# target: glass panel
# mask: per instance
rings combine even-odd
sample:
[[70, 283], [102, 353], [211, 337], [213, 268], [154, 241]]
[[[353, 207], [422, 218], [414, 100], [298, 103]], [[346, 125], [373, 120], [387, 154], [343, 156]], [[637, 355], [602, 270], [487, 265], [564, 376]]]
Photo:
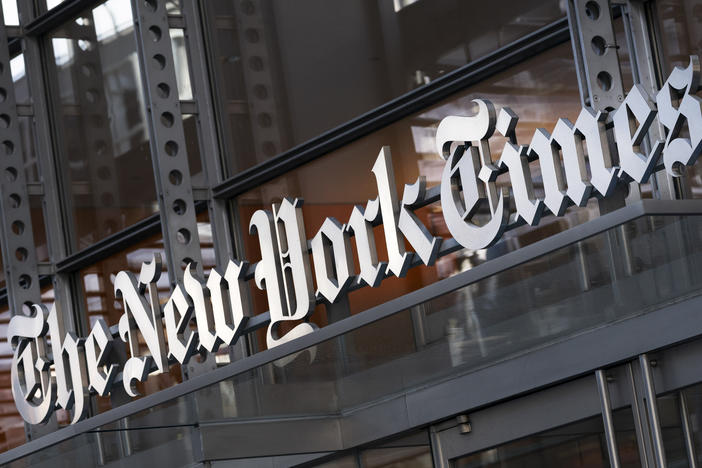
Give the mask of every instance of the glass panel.
[[496, 10], [487, 3], [426, 0], [409, 1], [389, 0], [366, 0], [361, 2], [272, 0], [264, 2], [238, 1], [204, 2], [212, 28], [213, 46], [227, 129], [227, 164], [231, 176], [366, 112], [394, 98], [443, 76], [547, 24], [565, 16], [564, 3], [557, 0], [509, 1]]
[[418, 446], [416, 447], [399, 447], [372, 449], [366, 450], [361, 453], [361, 458], [363, 463], [362, 467], [373, 468], [433, 468], [433, 463], [430, 448], [427, 446]]
[[83, 12], [78, 18], [50, 34], [55, 60], [51, 78], [55, 83], [60, 143], [65, 173], [68, 178], [75, 226], [73, 249], [79, 250], [158, 211], [148, 137], [148, 131], [134, 35], [131, 10], [127, 3], [117, 0], [111, 0], [96, 8]]
[[4, 21], [6, 25], [19, 25], [19, 21], [17, 4], [17, 0], [2, 0], [2, 12], [4, 17]]
[[681, 419], [680, 399], [678, 393], [671, 393], [657, 398], [657, 405], [659, 412], [661, 431], [666, 460], [669, 466], [689, 466], [688, 461]]
[[[492, 448], [457, 459], [453, 466], [457, 468], [521, 468], [534, 467], [545, 468], [558, 467], [587, 468], [610, 467], [603, 427], [602, 417], [598, 415], [579, 422]], [[616, 435], [621, 467], [641, 467], [638, 453], [635, 433], [632, 423], [626, 430], [616, 427]], [[624, 417], [632, 418], [631, 409], [614, 411], [615, 424]]]
[[[580, 110], [580, 99], [570, 43], [565, 43], [461, 92], [432, 107], [390, 125], [329, 154], [262, 185], [238, 197], [237, 202], [244, 248], [243, 257], [254, 263], [260, 258], [258, 239], [248, 233], [248, 222], [255, 211], [262, 208], [268, 209], [283, 196], [304, 199], [303, 211], [307, 236], [310, 240], [328, 216], [333, 216], [343, 223], [348, 219], [355, 205], [365, 206], [367, 200], [377, 197], [377, 190], [371, 169], [381, 148], [387, 144], [391, 148], [397, 187], [400, 191], [405, 184], [411, 184], [420, 176], [425, 176], [429, 186], [439, 183], [445, 162], [436, 154], [434, 139], [436, 128], [443, 117], [450, 115], [469, 115], [474, 112], [473, 98], [489, 98], [497, 107], [509, 106], [521, 117], [517, 129], [519, 141], [527, 145], [538, 127], [553, 128], [560, 116], [575, 122]], [[547, 217], [535, 228], [525, 226], [508, 232], [499, 243], [486, 251], [463, 250], [439, 259], [434, 267], [421, 266], [411, 269], [405, 278], [388, 277], [380, 288], [364, 288], [349, 295], [351, 313], [358, 312], [441, 279], [471, 268], [487, 259], [531, 243], [589, 219], [592, 213], [598, 213], [594, 199], [590, 210], [573, 209], [563, 218]], [[440, 204], [436, 203], [415, 212], [432, 234], [446, 238], [450, 236], [443, 219]], [[375, 228], [375, 240], [380, 260], [387, 258], [383, 228]], [[256, 314], [268, 310], [264, 292], [254, 290], [253, 295]], [[504, 144], [505, 138], [494, 136], [489, 143], [493, 159], [497, 160]], [[537, 196], [544, 197], [538, 165], [532, 165], [532, 175]], [[509, 174], [498, 177], [498, 183], [508, 186]], [[324, 316], [323, 306], [319, 306], [317, 315]]]
[[15, 91], [15, 99], [17, 104], [26, 104], [30, 102], [28, 83], [26, 76], [24, 57], [22, 53], [10, 59], [10, 65]]
[[104, 466], [116, 461], [137, 466], [145, 466], [154, 463], [154, 453], [158, 453], [158, 463], [164, 466], [180, 467], [190, 466], [196, 462], [192, 450], [192, 444], [187, 440], [195, 434], [191, 426], [142, 430], [138, 434], [125, 436], [124, 432], [86, 432], [57, 445], [47, 447], [43, 450], [15, 461], [6, 466], [14, 468], [74, 468], [79, 461], [80, 466]]
[[691, 465], [687, 455], [687, 449], [683, 429], [681, 397], [684, 398], [691, 438], [697, 464], [702, 463], [702, 384], [697, 384], [682, 390], [659, 397], [657, 401], [661, 422], [661, 427], [668, 466], [687, 466]]
[[336, 458], [331, 461], [313, 466], [316, 468], [357, 468], [356, 458], [353, 456], [345, 456], [347, 457]]
[[191, 100], [193, 97], [190, 80], [188, 59], [186, 49], [184, 31], [181, 29], [169, 29], [174, 59], [174, 65], [178, 87], [178, 95], [181, 100]]

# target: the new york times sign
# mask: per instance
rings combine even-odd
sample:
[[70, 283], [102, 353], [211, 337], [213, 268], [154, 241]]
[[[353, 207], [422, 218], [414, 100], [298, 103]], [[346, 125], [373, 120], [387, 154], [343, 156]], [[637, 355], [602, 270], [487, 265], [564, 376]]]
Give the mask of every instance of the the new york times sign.
[[[135, 397], [135, 382], [146, 380], [151, 372], [168, 372], [169, 362], [187, 363], [195, 352], [211, 353], [236, 342], [246, 325], [246, 277], [253, 278], [257, 287], [266, 291], [270, 314], [266, 340], [269, 348], [313, 332], [316, 326], [307, 321], [318, 298], [333, 303], [352, 285], [378, 287], [385, 276], [405, 276], [414, 256], [427, 265], [434, 264], [443, 239], [432, 236], [413, 211], [426, 198], [426, 186], [423, 178], [405, 186], [401, 198], [396, 190], [390, 148], [383, 147], [371, 171], [377, 183], [378, 197], [354, 208], [345, 225], [329, 217], [309, 243], [315, 274], [313, 279], [300, 199], [286, 199], [269, 210], [257, 210], [250, 219], [249, 232], [258, 237], [262, 258], [254, 265], [231, 259], [223, 270], [212, 269], [206, 279], [197, 277], [191, 264], [186, 267], [182, 283], [176, 286], [164, 307], [159, 303], [156, 284], [162, 270], [159, 257], [143, 265], [139, 277], [122, 270], [114, 280], [114, 294], [125, 306], [118, 326], [120, 339], [129, 345], [129, 358], [118, 366], [107, 359], [115, 342], [104, 320], [98, 320], [85, 340], [65, 331], [61, 314], [40, 304], [32, 306], [32, 316], [15, 314], [8, 327], [8, 340], [14, 348], [11, 375], [13, 397], [20, 414], [30, 425], [46, 422], [56, 407], [73, 410], [73, 424], [86, 416], [90, 392], [107, 396], [120, 370], [125, 391]], [[700, 60], [693, 56], [687, 69], [676, 68], [654, 100], [638, 85], [634, 87], [612, 117], [615, 144], [610, 146], [604, 125], [608, 114], [583, 108], [574, 124], [559, 118], [552, 133], [538, 128], [528, 146], [517, 144], [515, 133], [518, 118], [508, 107], [497, 111], [488, 100], [475, 100], [479, 111], [472, 117], [450, 116], [442, 120], [436, 132], [436, 150], [446, 161], [440, 187], [440, 203], [448, 229], [459, 245], [472, 249], [484, 249], [497, 241], [512, 220], [536, 226], [546, 210], [560, 217], [571, 203], [583, 207], [591, 196], [610, 197], [618, 183], [645, 182], [660, 163], [676, 178], [682, 165], [693, 165], [702, 151], [702, 101], [695, 94], [700, 88]], [[651, 152], [643, 155], [641, 145], [655, 119], [666, 129], [666, 140], [651, 141]], [[372, 226], [382, 223], [388, 254], [387, 262], [378, 260]], [[543, 179], [544, 199], [535, 197], [529, 165], [538, 165]], [[498, 159], [490, 154], [489, 139], [497, 132], [508, 140]], [[489, 208], [489, 220], [478, 224], [473, 219], [480, 205]], [[497, 188], [497, 175], [507, 172], [512, 188]], [[358, 265], [354, 265], [350, 236], [356, 237]], [[285, 334], [278, 331], [282, 322], [293, 322]], [[412, 246], [414, 253], [405, 251], [405, 240]], [[196, 331], [189, 324], [194, 320]]]

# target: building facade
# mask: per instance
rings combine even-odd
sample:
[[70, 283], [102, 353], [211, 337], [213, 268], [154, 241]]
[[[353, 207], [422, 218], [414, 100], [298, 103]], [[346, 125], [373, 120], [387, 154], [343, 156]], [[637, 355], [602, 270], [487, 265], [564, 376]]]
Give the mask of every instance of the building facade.
[[702, 269], [702, 168], [702, 113], [699, 54], [702, 50], [702, 0], [509, 0], [494, 4], [453, 0], [2, 0], [0, 31], [0, 245], [1, 249], [0, 464], [9, 466], [414, 467], [698, 466], [702, 461]]

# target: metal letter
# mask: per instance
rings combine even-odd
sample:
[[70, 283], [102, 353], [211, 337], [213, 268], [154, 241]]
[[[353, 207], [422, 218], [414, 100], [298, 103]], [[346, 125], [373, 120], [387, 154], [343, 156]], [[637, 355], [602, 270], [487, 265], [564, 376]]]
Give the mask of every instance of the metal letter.
[[51, 345], [55, 371], [57, 388], [57, 404], [66, 410], [73, 409], [72, 425], [87, 416], [89, 396], [87, 371], [85, 361], [84, 339], [78, 337], [72, 332], [66, 332], [64, 327], [63, 320], [59, 318], [54, 303], [49, 314], [47, 320], [51, 337]]
[[651, 152], [648, 156], [641, 153], [641, 145], [656, 115], [656, 110], [644, 88], [640, 84], [635, 84], [620, 107], [613, 115], [614, 131], [619, 157], [620, 168], [619, 175], [620, 179], [625, 176], [638, 183], [643, 183], [647, 182], [655, 167], [663, 150], [665, 141], [661, 140], [656, 141]]
[[[217, 337], [227, 346], [234, 344], [242, 333], [248, 319], [244, 314], [244, 305], [243, 296], [248, 290], [245, 279], [245, 273], [248, 267], [248, 262], [236, 262], [229, 260], [224, 277], [215, 269], [211, 270], [207, 283], [211, 300]], [[229, 294], [225, 296], [222, 291], [223, 285]], [[225, 298], [229, 299], [225, 306]]]
[[193, 312], [193, 305], [183, 292], [181, 285], [176, 285], [172, 294], [164, 307], [164, 312], [169, 344], [169, 358], [174, 358], [181, 364], [186, 364], [195, 351], [198, 343], [198, 332], [191, 330], [189, 325]]
[[219, 347], [222, 342], [217, 336], [212, 308], [212, 304], [209, 299], [209, 290], [207, 289], [204, 281], [193, 276], [192, 270], [194, 265], [190, 262], [186, 267], [184, 274], [183, 281], [184, 289], [191, 299], [193, 306], [197, 325], [199, 344], [198, 348], [202, 351], [215, 352]]
[[587, 146], [591, 177], [590, 184], [604, 197], [610, 196], [614, 191], [617, 181], [617, 167], [613, 166], [612, 158], [606, 133], [605, 122], [608, 114], [604, 112], [597, 112], [587, 107], [582, 109], [575, 123], [574, 131], [576, 138], [576, 147], [578, 151], [577, 166], [583, 180], [587, 181], [587, 172], [584, 165], [584, 157], [580, 157], [582, 153], [582, 138]]
[[498, 163], [498, 167], [508, 169], [517, 213], [528, 225], [537, 226], [544, 211], [544, 202], [536, 197], [534, 193], [533, 182], [529, 168], [528, 147], [521, 145], [517, 145], [515, 130], [518, 118], [510, 108], [504, 108], [500, 111], [496, 127], [504, 136], [510, 139], [504, 146], [502, 154]]
[[[307, 277], [304, 285], [297, 284], [295, 290], [284, 289], [283, 285], [292, 283], [292, 264], [303, 268], [302, 272], [298, 271], [297, 276], [309, 276], [309, 261], [307, 257], [307, 272], [300, 263], [305, 260], [300, 259], [302, 248], [300, 241], [305, 233], [300, 234], [301, 223], [296, 211], [300, 207], [286, 199], [274, 217], [268, 210], [259, 210], [255, 212], [250, 221], [250, 233], [258, 234], [262, 260], [256, 265], [255, 280], [259, 289], [267, 291], [271, 321], [267, 333], [267, 347], [271, 348], [311, 332], [315, 329], [311, 324], [305, 323], [299, 324], [283, 337], [278, 337], [277, 328], [281, 321], [299, 320], [306, 317], [310, 307], [308, 298], [306, 304], [302, 304], [296, 307], [297, 315], [288, 313], [289, 299], [295, 299], [295, 295], [299, 290], [304, 298], [308, 291], [311, 297], [311, 283], [307, 283]], [[279, 261], [284, 258], [288, 261], [288, 281], [284, 284]], [[280, 230], [276, 225], [276, 236], [279, 241], [287, 242], [278, 250], [278, 243], [273, 235], [274, 224], [281, 223]], [[285, 222], [294, 224], [286, 227]], [[292, 237], [293, 247], [289, 245]], [[282, 302], [285, 296], [287, 302]]]
[[119, 366], [114, 364], [108, 366], [108, 358], [111, 352], [113, 345], [113, 338], [108, 327], [102, 318], [98, 318], [93, 326], [85, 344], [86, 360], [89, 382], [89, 389], [94, 390], [99, 396], [106, 396], [110, 391], [117, 373]]
[[[148, 281], [149, 296], [151, 303], [151, 309], [147, 312], [149, 306], [143, 295], [147, 284], [138, 282], [134, 274], [127, 271], [121, 271], [115, 276], [114, 289], [115, 299], [123, 299], [124, 313], [120, 319], [118, 327], [121, 339], [128, 343], [131, 356], [124, 365], [123, 372], [123, 384], [126, 392], [132, 396], [138, 395], [132, 384], [134, 380], [144, 381], [149, 373], [151, 359], [155, 362], [160, 372], [165, 372], [168, 368], [168, 363], [165, 355], [165, 341], [163, 334], [160, 305], [158, 298], [156, 282], [161, 273], [161, 267], [160, 256], [154, 256], [151, 262], [143, 264], [139, 277], [144, 281]], [[142, 356], [137, 335], [137, 329], [141, 334], [150, 352], [151, 356]]]
[[[702, 99], [694, 95], [699, 91], [700, 79], [700, 65], [698, 57], [693, 55], [690, 59], [690, 63], [686, 69], [675, 67], [668, 79], [656, 96], [660, 122], [668, 129], [668, 133], [663, 154], [663, 158], [667, 172], [674, 177], [679, 177], [683, 173], [676, 167], [678, 164], [692, 166], [702, 152]], [[679, 136], [686, 122], [689, 132], [689, 137]]]
[[11, 367], [11, 388], [14, 401], [18, 411], [24, 420], [30, 424], [42, 424], [48, 421], [53, 411], [56, 398], [56, 385], [50, 371], [50, 363], [47, 353], [46, 335], [48, 331], [46, 320], [48, 312], [45, 306], [36, 304], [32, 306], [33, 316], [29, 317], [21, 315], [13, 316], [8, 326], [7, 339], [14, 349]]
[[[487, 140], [495, 130], [495, 108], [488, 100], [474, 100], [480, 109], [474, 117], [448, 117], [442, 120], [437, 130], [437, 146], [442, 156], [446, 157], [453, 142], [461, 143], [454, 152], [449, 155], [442, 175], [441, 192], [441, 204], [447, 227], [458, 243], [473, 250], [485, 249], [495, 243], [506, 229], [509, 219], [509, 192], [505, 189], [498, 191], [495, 182], [498, 170], [492, 163]], [[487, 197], [491, 219], [482, 226], [475, 225], [471, 220], [478, 210], [479, 206]], [[479, 147], [471, 146], [474, 141], [479, 142]]]
[[399, 230], [411, 245], [424, 264], [429, 265], [433, 265], [436, 260], [440, 246], [443, 238], [433, 236], [413, 212], [419, 202], [423, 201], [426, 193], [426, 181], [423, 176], [418, 178], [414, 184], [405, 184], [399, 215], [398, 224]]
[[390, 150], [389, 146], [384, 146], [381, 150], [372, 169], [376, 179], [381, 213], [389, 260], [387, 270], [398, 277], [404, 277], [408, 270], [412, 255], [406, 254], [404, 242], [400, 235], [398, 228], [399, 207]]
[[353, 279], [353, 259], [351, 249], [350, 235], [343, 225], [334, 218], [326, 218], [320, 229], [311, 241], [311, 246], [314, 263], [317, 286], [316, 295], [323, 297], [330, 303], [334, 303], [340, 294], [346, 291]]
[[387, 262], [379, 262], [378, 259], [372, 223], [379, 214], [379, 206], [377, 199], [373, 201], [369, 201], [366, 208], [359, 206], [354, 206], [351, 215], [345, 228], [345, 232], [353, 231], [355, 239], [359, 263], [360, 271], [358, 277], [358, 283], [364, 282], [372, 287], [377, 287], [382, 281], [387, 266]]

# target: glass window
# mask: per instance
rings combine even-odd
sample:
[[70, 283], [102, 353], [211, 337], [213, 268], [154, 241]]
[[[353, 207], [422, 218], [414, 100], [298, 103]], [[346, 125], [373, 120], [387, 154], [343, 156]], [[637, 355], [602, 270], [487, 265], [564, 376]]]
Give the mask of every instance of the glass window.
[[665, 77], [669, 74], [675, 66], [686, 67], [689, 63], [689, 55], [699, 55], [702, 45], [702, 4], [696, 1], [676, 0], [656, 0], [656, 16], [659, 22], [661, 34], [663, 67]]
[[25, 63], [23, 54], [19, 54], [10, 60], [10, 66], [14, 87], [16, 103], [21, 104], [29, 103], [30, 99], [29, 94], [28, 81], [26, 77]]
[[500, 8], [494, 8], [488, 3], [427, 0], [304, 1], [271, 0], [262, 2], [228, 0], [204, 3], [212, 29], [214, 61], [218, 78], [228, 146], [226, 162], [231, 176], [368, 111], [394, 98], [451, 72], [565, 15], [564, 3], [556, 0], [512, 1]]
[[67, 176], [75, 228], [72, 249], [79, 250], [144, 218], [158, 210], [150, 151], [146, 112], [140, 79], [131, 10], [128, 3], [117, 0], [110, 0], [96, 8], [84, 11], [79, 17], [50, 34], [54, 58], [53, 77], [57, 106], [57, 120], [64, 172]]
[[[253, 263], [260, 258], [258, 239], [248, 234], [248, 221], [257, 209], [271, 209], [271, 204], [285, 197], [304, 199], [303, 212], [307, 236], [310, 240], [328, 216], [333, 216], [343, 223], [347, 221], [355, 205], [365, 205], [368, 200], [377, 197], [377, 190], [371, 169], [382, 146], [390, 145], [398, 190], [424, 175], [429, 186], [437, 185], [445, 163], [436, 153], [434, 138], [437, 125], [443, 117], [450, 115], [469, 115], [474, 112], [472, 99], [489, 98], [497, 107], [510, 106], [520, 117], [517, 130], [519, 143], [528, 144], [537, 128], [542, 127], [552, 130], [560, 116], [575, 121], [580, 110], [580, 100], [570, 43], [565, 43], [464, 91], [436, 105], [388, 126], [244, 194], [236, 199], [244, 247], [241, 256]], [[405, 278], [389, 277], [380, 288], [363, 288], [349, 294], [351, 314], [363, 310], [469, 268], [487, 259], [528, 244], [588, 219], [592, 211], [572, 208], [565, 218], [546, 217], [536, 229], [526, 226], [509, 231], [500, 242], [486, 251], [470, 251], [466, 249], [440, 258], [434, 267], [418, 267], [411, 269]], [[433, 235], [450, 238], [438, 202], [415, 212]], [[381, 262], [387, 258], [383, 228], [375, 227], [375, 240]], [[495, 136], [489, 141], [493, 160], [498, 160], [505, 138]], [[255, 290], [253, 294], [256, 313], [268, 310], [264, 292]], [[544, 197], [538, 165], [532, 163], [532, 174], [538, 196]], [[506, 173], [498, 178], [498, 183], [507, 183], [510, 177]]]
[[2, 12], [4, 17], [4, 21], [6, 25], [19, 25], [19, 21], [17, 4], [17, 0], [2, 0]]
[[[602, 417], [598, 415], [585, 420], [489, 449], [457, 459], [453, 465], [457, 468], [516, 468], [536, 466], [543, 468], [559, 467], [584, 468], [610, 467], [602, 422]], [[633, 424], [633, 419], [630, 408], [614, 411], [616, 437], [621, 467], [641, 467]]]

